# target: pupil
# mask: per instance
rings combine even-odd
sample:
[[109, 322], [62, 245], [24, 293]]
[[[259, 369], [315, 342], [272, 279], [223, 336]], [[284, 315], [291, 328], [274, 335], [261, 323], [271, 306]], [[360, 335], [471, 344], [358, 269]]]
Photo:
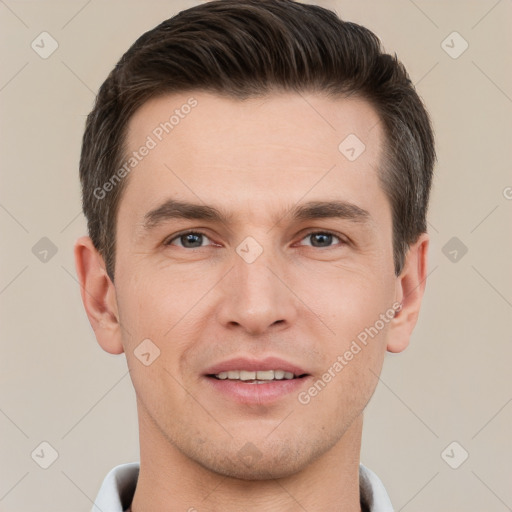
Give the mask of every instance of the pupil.
[[322, 243], [322, 238], [323, 240], [323, 242], [332, 242], [332, 235], [325, 233], [319, 233], [313, 235], [312, 244], [313, 246], [317, 246], [314, 241], [320, 239], [320, 243]]
[[[193, 245], [195, 238], [196, 240], [195, 241], [200, 240], [198, 245], [200, 248], [201, 244], [201, 239], [202, 235], [198, 234], [188, 233], [190, 234], [183, 235], [182, 240], [183, 245], [186, 247], [190, 247], [189, 243], [190, 241]], [[183, 239], [185, 239], [185, 243], [183, 243]]]

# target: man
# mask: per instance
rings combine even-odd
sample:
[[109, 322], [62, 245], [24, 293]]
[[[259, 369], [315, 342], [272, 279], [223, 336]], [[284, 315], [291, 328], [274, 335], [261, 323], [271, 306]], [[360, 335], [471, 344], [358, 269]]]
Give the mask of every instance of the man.
[[327, 9], [286, 0], [220, 0], [187, 9], [140, 37], [121, 59], [102, 86], [87, 122], [79, 167], [89, 234], [75, 242], [75, 257], [84, 305], [100, 346], [111, 354], [125, 353], [137, 397], [141, 462], [117, 467], [106, 478], [92, 510], [106, 512], [221, 511], [390, 511], [393, 507], [379, 478], [359, 462], [363, 412], [375, 389], [385, 353], [405, 350], [417, 319], [425, 286], [428, 242], [426, 215], [435, 155], [430, 120], [401, 63], [381, 51], [378, 38], [362, 26], [342, 21]]

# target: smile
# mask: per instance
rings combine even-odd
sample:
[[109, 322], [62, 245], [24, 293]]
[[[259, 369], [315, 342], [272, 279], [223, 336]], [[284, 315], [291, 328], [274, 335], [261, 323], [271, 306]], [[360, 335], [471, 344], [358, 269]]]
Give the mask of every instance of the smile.
[[248, 370], [231, 370], [229, 371], [224, 371], [211, 376], [220, 380], [230, 380], [243, 381], [247, 383], [255, 383], [262, 384], [277, 380], [289, 380], [302, 377], [304, 375], [295, 375], [294, 373], [282, 370], [258, 370], [254, 371]]

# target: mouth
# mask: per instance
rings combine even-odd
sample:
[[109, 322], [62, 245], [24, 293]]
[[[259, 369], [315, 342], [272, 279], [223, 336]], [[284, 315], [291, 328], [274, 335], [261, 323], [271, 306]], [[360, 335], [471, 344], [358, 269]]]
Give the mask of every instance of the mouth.
[[279, 369], [274, 370], [235, 370], [223, 371], [216, 374], [207, 374], [207, 377], [213, 378], [219, 380], [235, 381], [246, 384], [266, 384], [277, 381], [300, 379], [307, 377], [310, 374], [304, 373], [297, 375], [292, 372]]
[[292, 396], [300, 391], [313, 376], [303, 369], [296, 365], [277, 357], [269, 357], [258, 360], [244, 357], [239, 357], [215, 365], [207, 369], [204, 374], [210, 390], [217, 396], [229, 401], [245, 405], [256, 405], [271, 404]]

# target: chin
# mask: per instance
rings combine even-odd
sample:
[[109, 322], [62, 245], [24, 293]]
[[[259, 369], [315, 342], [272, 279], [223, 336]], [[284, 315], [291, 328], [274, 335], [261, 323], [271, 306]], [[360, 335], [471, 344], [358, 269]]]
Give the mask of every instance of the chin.
[[235, 479], [249, 481], [260, 480], [270, 480], [288, 477], [300, 471], [307, 463], [301, 465], [300, 461], [282, 460], [276, 461], [274, 457], [263, 457], [256, 462], [240, 461], [236, 455], [232, 458], [225, 458], [222, 460], [217, 460], [214, 464], [202, 465], [208, 470], [223, 476], [229, 477]]
[[261, 441], [258, 446], [249, 441], [236, 448], [241, 444], [232, 442], [229, 448], [225, 445], [206, 450], [189, 455], [202, 467], [217, 474], [240, 480], [268, 480], [288, 477], [299, 472], [308, 466], [330, 448], [331, 443], [320, 443], [318, 439], [314, 440], [303, 438], [294, 442], [290, 438], [286, 439], [277, 439], [272, 442], [266, 441]]

